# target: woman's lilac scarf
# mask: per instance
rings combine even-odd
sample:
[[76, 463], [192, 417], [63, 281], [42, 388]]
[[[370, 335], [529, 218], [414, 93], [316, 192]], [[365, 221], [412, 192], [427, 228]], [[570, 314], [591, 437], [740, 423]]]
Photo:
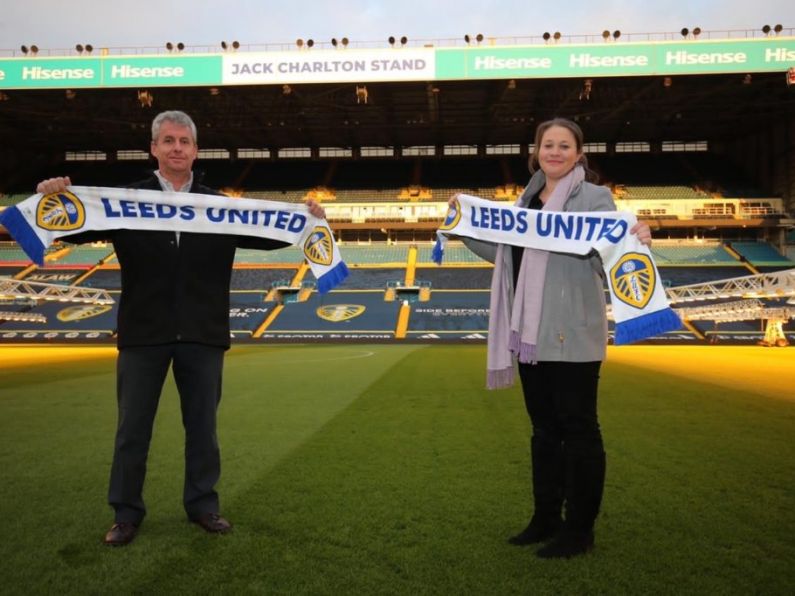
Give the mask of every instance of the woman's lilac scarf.
[[[516, 287], [512, 293], [513, 268], [511, 247], [501, 243], [497, 248], [495, 264], [491, 285], [487, 367], [487, 385], [489, 389], [512, 386], [514, 377], [513, 355], [517, 356], [521, 363], [533, 363], [537, 361], [537, 347], [546, 272], [549, 255], [548, 251], [525, 247]], [[542, 208], [548, 211], [562, 211], [570, 194], [584, 179], [584, 169], [579, 165], [560, 180]], [[516, 205], [520, 205], [521, 197]]]

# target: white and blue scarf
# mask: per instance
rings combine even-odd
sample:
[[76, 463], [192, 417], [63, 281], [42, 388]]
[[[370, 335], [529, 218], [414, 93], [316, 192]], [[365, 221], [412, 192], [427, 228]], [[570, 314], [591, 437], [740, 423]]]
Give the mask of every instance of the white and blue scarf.
[[[433, 251], [433, 258], [438, 263], [442, 262], [444, 246], [448, 236], [463, 236], [502, 245], [511, 245], [545, 251], [585, 255], [596, 249], [601, 257], [610, 293], [615, 323], [615, 344], [624, 344], [681, 328], [681, 321], [669, 305], [650, 251], [629, 230], [637, 221], [633, 214], [624, 212], [581, 212], [541, 211], [506, 205], [460, 193], [449, 210], [445, 220], [437, 232], [437, 242]], [[525, 341], [524, 328], [538, 322], [524, 319], [506, 340], [522, 362], [532, 362], [534, 353], [533, 337]]]
[[70, 186], [66, 191], [44, 195], [36, 194], [0, 213], [0, 222], [35, 263], [43, 265], [45, 249], [59, 238], [90, 231], [105, 231], [122, 229], [226, 234], [272, 239], [300, 246], [316, 279], [319, 293], [326, 293], [344, 280], [348, 274], [328, 223], [311, 215], [305, 205], [241, 198], [178, 192], [164, 192], [152, 190]]

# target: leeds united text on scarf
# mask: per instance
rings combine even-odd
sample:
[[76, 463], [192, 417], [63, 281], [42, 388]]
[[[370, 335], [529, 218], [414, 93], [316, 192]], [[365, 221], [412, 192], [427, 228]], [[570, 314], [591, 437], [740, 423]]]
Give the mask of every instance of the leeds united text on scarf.
[[669, 305], [660, 279], [650, 252], [629, 230], [637, 221], [633, 214], [624, 212], [554, 212], [533, 210], [501, 204], [460, 193], [437, 234], [437, 243], [434, 249], [434, 261], [441, 263], [446, 236], [453, 235], [469, 237], [490, 242], [563, 253], [585, 255], [595, 250], [600, 254], [608, 283], [616, 326], [615, 344], [623, 344], [681, 328], [681, 322]]
[[326, 221], [312, 216], [305, 205], [251, 199], [178, 192], [165, 192], [150, 190], [71, 186], [64, 192], [45, 195], [37, 194], [2, 212], [0, 221], [33, 261], [42, 266], [45, 250], [54, 240], [81, 232], [124, 229], [225, 234], [273, 239], [300, 246], [318, 283], [318, 291], [325, 294], [345, 279], [348, 272]]

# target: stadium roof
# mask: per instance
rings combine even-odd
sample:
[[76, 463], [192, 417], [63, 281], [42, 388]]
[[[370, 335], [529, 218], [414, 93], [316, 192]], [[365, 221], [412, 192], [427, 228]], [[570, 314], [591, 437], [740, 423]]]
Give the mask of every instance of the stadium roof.
[[[250, 52], [196, 55], [32, 57], [0, 59], [0, 178], [5, 189], [52, 171], [68, 151], [102, 151], [113, 160], [116, 150], [148, 150], [151, 118], [162, 109], [183, 109], [192, 115], [199, 128], [199, 146], [206, 149], [332, 147], [529, 144], [537, 123], [558, 115], [579, 121], [590, 143], [693, 141], [730, 143], [759, 132], [775, 132], [795, 114], [795, 85], [789, 87], [786, 71], [795, 52], [793, 37], [755, 39], [539, 46], [450, 48], [420, 48], [335, 51]], [[353, 64], [363, 55], [361, 75], [343, 72], [343, 62]], [[388, 55], [402, 59], [389, 74], [383, 74]], [[310, 72], [288, 70], [295, 66], [309, 66]]]
[[[4, 151], [46, 153], [57, 150], [85, 150], [148, 149], [150, 119], [163, 109], [183, 109], [193, 116], [199, 128], [199, 143], [203, 148], [359, 146], [530, 143], [535, 124], [553, 116], [571, 117], [581, 123], [590, 142], [730, 139], [775, 126], [793, 115], [795, 87], [788, 87], [783, 73], [759, 73], [751, 75], [707, 75], [672, 77], [624, 77], [589, 79], [528, 79], [350, 84], [272, 85], [263, 86], [160, 88], [148, 90], [153, 103], [147, 107], [134, 89], [52, 90], [6, 91], [0, 104], [0, 135], [4, 140]], [[367, 87], [366, 103], [355, 88]]]

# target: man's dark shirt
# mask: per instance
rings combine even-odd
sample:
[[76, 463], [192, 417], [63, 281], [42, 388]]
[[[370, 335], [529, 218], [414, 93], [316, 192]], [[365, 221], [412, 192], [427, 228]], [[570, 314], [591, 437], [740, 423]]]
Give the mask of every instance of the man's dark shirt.
[[[112, 241], [121, 270], [121, 296], [119, 300], [117, 331], [119, 348], [182, 342], [192, 342], [228, 348], [230, 344], [229, 313], [230, 282], [236, 247], [270, 250], [289, 245], [275, 240], [231, 235], [181, 232], [178, 243], [174, 231], [113, 230], [97, 232], [87, 232], [64, 238], [68, 242], [83, 243], [103, 240]], [[128, 187], [137, 189], [162, 190], [158, 179], [154, 176]], [[216, 191], [194, 181], [190, 193], [221, 195]]]

